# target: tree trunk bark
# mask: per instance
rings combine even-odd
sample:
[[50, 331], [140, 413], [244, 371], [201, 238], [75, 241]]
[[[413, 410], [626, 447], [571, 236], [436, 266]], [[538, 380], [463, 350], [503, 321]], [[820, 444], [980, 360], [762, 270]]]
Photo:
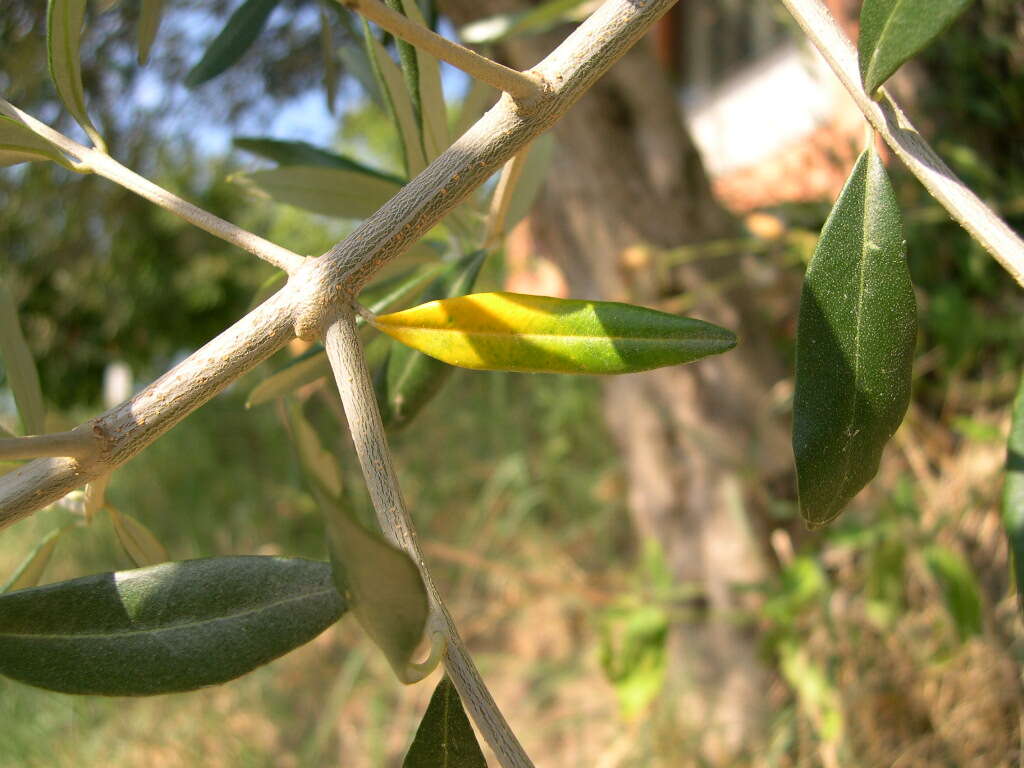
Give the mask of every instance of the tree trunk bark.
[[[675, 93], [656, 60], [652, 46], [641, 43], [592, 89], [555, 129], [558, 145], [543, 196], [529, 219], [537, 249], [564, 269], [574, 297], [612, 299], [656, 306], [667, 296], [685, 293], [692, 302], [687, 313], [737, 330], [742, 344], [728, 354], [691, 365], [608, 379], [605, 388], [605, 419], [622, 452], [628, 483], [628, 502], [638, 539], [658, 541], [677, 580], [703, 586], [702, 620], [675, 623], [670, 634], [671, 669], [683, 695], [680, 707], [691, 735], [700, 734], [706, 758], [720, 764], [756, 747], [766, 709], [769, 673], [758, 659], [754, 633], [735, 624], [739, 601], [733, 586], [765, 576], [767, 560], [756, 531], [759, 478], [789, 471], [789, 447], [781, 427], [770, 419], [769, 391], [782, 374], [743, 276], [742, 257], [711, 260], [668, 271], [658, 268], [653, 250], [737, 234], [737, 224], [714, 199], [701, 160], [684, 126]], [[558, 41], [558, 35], [517, 39], [501, 46], [499, 56], [520, 70], [534, 66]], [[526, 5], [514, 0], [446, 0], [441, 7], [459, 24]]]

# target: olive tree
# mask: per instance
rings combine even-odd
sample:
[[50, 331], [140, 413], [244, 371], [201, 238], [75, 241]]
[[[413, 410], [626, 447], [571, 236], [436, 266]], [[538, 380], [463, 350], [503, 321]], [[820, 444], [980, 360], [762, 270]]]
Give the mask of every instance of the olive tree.
[[[512, 69], [434, 33], [412, 0], [341, 0], [342, 10], [362, 16], [366, 44], [363, 62], [401, 137], [406, 175], [400, 178], [365, 163], [302, 144], [255, 138], [239, 144], [278, 162], [279, 168], [250, 174], [246, 182], [269, 197], [337, 210], [363, 223], [319, 258], [303, 257], [192, 205], [114, 160], [90, 119], [78, 62], [86, 0], [49, 0], [47, 45], [51, 78], [62, 103], [93, 142], [84, 146], [0, 99], [0, 165], [49, 160], [77, 173], [102, 176], [281, 270], [259, 306], [131, 399], [67, 432], [42, 435], [42, 396], [10, 297], [0, 292], [0, 347], [26, 434], [0, 438], [0, 460], [29, 460], [0, 477], [0, 526], [9, 525], [85, 487], [80, 511], [87, 519], [104, 506], [104, 490], [111, 473], [233, 382], [296, 338], [318, 345], [293, 366], [265, 382], [257, 397], [270, 398], [330, 369], [378, 521], [368, 530], [341, 502], [336, 470], [307, 425], [293, 413], [291, 433], [327, 522], [330, 563], [285, 558], [232, 557], [173, 562], [35, 587], [60, 531], [41, 542], [0, 596], [0, 674], [67, 694], [147, 695], [187, 690], [232, 679], [308, 641], [349, 610], [385, 654], [400, 682], [415, 684], [441, 663], [446, 671], [405, 761], [410, 765], [437, 764], [441, 753], [472, 766], [484, 762], [459, 700], [504, 767], [531, 764], [479, 675], [422, 555], [388, 447], [386, 428], [412, 419], [451, 365], [478, 369], [612, 375], [690, 363], [733, 349], [737, 336], [721, 326], [629, 304], [470, 291], [482, 262], [526, 204], [516, 196], [530, 149], [673, 4], [672, 0], [607, 0], [532, 69]], [[966, 5], [960, 0], [900, 4], [868, 0], [862, 11], [859, 50], [854, 51], [817, 0], [783, 0], [787, 8], [853, 97], [869, 124], [866, 146], [824, 228], [806, 274], [799, 312], [793, 442], [801, 511], [809, 526], [827, 524], [870, 480], [908, 405], [916, 317], [897, 202], [874, 144], [879, 136], [937, 199], [1019, 283], [1024, 284], [1024, 243], [944, 165], [881, 86], [893, 72], [943, 30]], [[187, 78], [194, 85], [218, 76], [250, 46], [276, 4], [271, 0], [245, 0]], [[501, 94], [496, 103], [452, 142], [440, 86], [439, 59]], [[445, 221], [452, 258], [373, 283], [375, 273], [418, 245], [440, 223]], [[1024, 415], [1019, 401], [1006, 492], [1006, 518], [1016, 554], [1024, 541], [1020, 461]], [[139, 523], [118, 513], [114, 525], [135, 562], [159, 562], [162, 549]], [[139, 53], [144, 61], [159, 29], [162, 2], [145, 0], [139, 21]], [[386, 311], [432, 277], [421, 304], [401, 311]], [[533, 22], [580, 6], [562, 2], [539, 8]], [[398, 64], [367, 22], [395, 37]], [[379, 338], [386, 349], [372, 376], [368, 357]], [[413, 661], [424, 639], [432, 646], [426, 661]], [[366, 346], [360, 325], [383, 334]], [[497, 172], [499, 181], [486, 196], [478, 190]]]

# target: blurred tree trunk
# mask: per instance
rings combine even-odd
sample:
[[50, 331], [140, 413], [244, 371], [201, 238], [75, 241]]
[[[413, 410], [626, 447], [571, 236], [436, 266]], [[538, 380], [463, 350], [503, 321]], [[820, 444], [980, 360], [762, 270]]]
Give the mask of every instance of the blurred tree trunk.
[[[780, 378], [779, 362], [756, 315], [739, 259], [715, 259], [666, 272], [657, 268], [648, 246], [669, 247], [737, 234], [737, 224], [714, 199], [704, 168], [683, 123], [675, 92], [646, 42], [623, 59], [557, 126], [558, 147], [544, 194], [529, 221], [539, 253], [559, 264], [567, 275], [573, 296], [629, 301], [656, 306], [666, 296], [686, 293], [695, 300], [687, 312], [738, 331], [742, 344], [728, 354], [691, 365], [608, 379], [605, 388], [606, 423], [621, 448], [628, 485], [628, 500], [638, 539], [659, 541], [677, 581], [702, 584], [707, 599], [688, 606], [706, 613], [701, 619], [675, 623], [670, 636], [673, 679], [686, 694], [677, 705], [685, 723], [702, 736], [705, 756], [718, 763], [755, 746], [766, 707], [770, 675], [758, 659], [754, 632], [736, 625], [737, 597], [732, 585], [763, 577], [767, 563], [756, 528], [759, 478], [788, 471], [790, 450], [778, 425], [770, 422], [769, 388]], [[498, 56], [521, 70], [535, 65], [565, 34], [527, 38], [502, 45]], [[458, 24], [525, 6], [524, 0], [445, 0], [441, 6]]]

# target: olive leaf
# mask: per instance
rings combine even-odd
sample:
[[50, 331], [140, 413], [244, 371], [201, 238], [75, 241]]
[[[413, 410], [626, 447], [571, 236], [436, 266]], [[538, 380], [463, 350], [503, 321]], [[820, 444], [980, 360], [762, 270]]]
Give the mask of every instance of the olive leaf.
[[98, 148], [105, 149], [104, 142], [90, 120], [86, 107], [80, 67], [80, 45], [87, 0], [49, 0], [47, 8], [47, 47], [49, 71], [59, 97], [77, 122], [81, 125]]
[[156, 38], [164, 11], [165, 0], [141, 0], [141, 5], [138, 26], [138, 63], [144, 66], [148, 61], [151, 47]]
[[1016, 581], [1018, 605], [1024, 615], [1024, 377], [1022, 377], [1014, 402], [1010, 434], [1007, 447], [1006, 476], [1002, 501], [1002, 519], [1008, 538]]
[[295, 206], [319, 214], [332, 217], [361, 219], [371, 215], [398, 191], [400, 184], [370, 174], [337, 168], [305, 166], [283, 166], [278, 168], [231, 175], [230, 180], [241, 185], [252, 194]]
[[13, 118], [0, 115], [0, 167], [9, 166], [25, 162], [45, 160], [52, 161], [70, 169], [71, 165], [62, 153], [53, 145], [34, 132], [25, 124]]
[[261, 33], [270, 15], [280, 0], [245, 0], [229, 18], [223, 29], [211, 43], [201, 59], [186, 76], [185, 85], [190, 88], [194, 88], [221, 74], [233, 65], [245, 54]]
[[45, 431], [44, 424], [45, 412], [42, 393], [35, 363], [24, 336], [18, 318], [13, 298], [2, 280], [0, 280], [0, 355], [5, 363], [7, 381], [13, 393], [18, 412], [26, 434], [41, 434]]
[[0, 592], [5, 593], [36, 586], [39, 582], [51, 558], [59, 539], [71, 525], [69, 524], [49, 531], [37, 544], [20, 564], [4, 586], [0, 588]]
[[121, 696], [158, 694], [190, 690], [231, 680], [311, 640], [338, 619], [347, 608], [331, 581], [331, 569], [327, 563], [299, 559], [249, 556], [212, 558], [168, 563], [135, 570], [100, 574], [0, 595], [0, 674], [31, 685], [67, 693]]
[[871, 148], [861, 155], [824, 227], [804, 279], [797, 330], [793, 436], [801, 514], [809, 525], [823, 525], [836, 517], [842, 509], [876, 474], [883, 448], [902, 421], [909, 402], [916, 323], [916, 307], [906, 259], [900, 214], [891, 185], [878, 156]]
[[889, 78], [902, 64], [922, 50], [949, 26], [970, 4], [971, 0], [864, 0], [861, 8], [858, 53], [861, 76], [865, 91], [871, 94]]
[[962, 556], [944, 547], [930, 546], [924, 552], [925, 561], [929, 570], [939, 585], [948, 611], [961, 640], [965, 640], [971, 636], [981, 634], [983, 629], [980, 590], [977, 580], [969, 565]]
[[287, 141], [261, 137], [235, 137], [232, 142], [236, 147], [274, 161], [283, 166], [314, 166], [346, 170], [373, 176], [399, 186], [404, 184], [406, 180], [402, 178], [371, 167], [349, 157], [332, 152], [301, 141]]
[[[414, 106], [420, 119], [420, 125], [426, 160], [431, 161], [445, 150], [450, 144], [447, 121], [447, 112], [441, 84], [440, 69], [437, 59], [419, 48], [409, 46], [415, 58], [415, 91], [410, 83]], [[391, 0], [395, 5], [402, 4], [401, 9], [410, 20], [424, 27], [428, 26], [415, 0]], [[405, 70], [407, 82], [409, 82], [409, 70]], [[403, 48], [400, 41], [400, 57]], [[403, 68], [406, 60], [402, 58]]]
[[123, 548], [136, 566], [141, 567], [159, 564], [171, 560], [166, 549], [155, 535], [143, 524], [132, 516], [118, 511], [113, 506], [107, 506], [115, 533]]
[[435, 689], [409, 749], [402, 764], [403, 768], [487, 768], [487, 764], [465, 711], [459, 694], [449, 678], [445, 675]]
[[736, 337], [729, 331], [709, 323], [623, 303], [574, 300], [499, 292], [433, 301], [405, 311], [377, 317], [372, 323], [376, 328], [411, 347], [451, 365], [473, 369], [530, 372], [620, 374], [691, 362], [706, 356], [727, 351], [736, 345]]

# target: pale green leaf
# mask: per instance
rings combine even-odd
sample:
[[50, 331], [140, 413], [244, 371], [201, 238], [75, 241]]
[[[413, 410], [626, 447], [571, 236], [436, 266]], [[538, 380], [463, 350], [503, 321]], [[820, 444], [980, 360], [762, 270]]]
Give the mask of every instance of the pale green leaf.
[[52, 530], [43, 537], [21, 563], [0, 591], [4, 593], [36, 586], [39, 582], [50, 560], [59, 538], [71, 526], [64, 526], [59, 528]]
[[149, 695], [191, 690], [232, 680], [311, 640], [338, 619], [347, 608], [331, 581], [331, 569], [327, 563], [274, 557], [226, 557], [168, 563], [131, 571], [99, 574], [0, 596], [0, 674], [35, 686], [68, 693], [120, 696]]
[[104, 148], [103, 142], [90, 119], [86, 107], [80, 65], [80, 45], [87, 0], [49, 0], [47, 11], [47, 49], [50, 74], [59, 97], [75, 119], [86, 131], [98, 148]]
[[872, 149], [860, 157], [822, 231], [804, 281], [797, 328], [793, 436], [801, 513], [809, 525], [823, 525], [836, 517], [845, 505], [876, 475], [883, 448], [902, 421], [909, 402], [916, 323], [916, 306], [906, 259], [900, 212], [881, 160]]
[[25, 124], [11, 117], [0, 116], [0, 167], [13, 165], [25, 162], [46, 160], [55, 162], [65, 167], [71, 167], [68, 161], [56, 147], [35, 133]]
[[329, 112], [333, 114], [336, 101], [340, 76], [340, 72], [332, 30], [326, 8], [321, 5], [320, 9], [320, 35], [321, 53], [323, 65], [323, 83], [325, 91], [326, 106]]
[[418, 669], [411, 659], [422, 639], [428, 615], [427, 593], [419, 571], [409, 556], [384, 540], [379, 533], [367, 531], [340, 503], [320, 492], [318, 496], [327, 517], [328, 537], [335, 582], [338, 590], [366, 632], [384, 653], [397, 677], [405, 683], [414, 683], [430, 671]]
[[403, 768], [487, 768], [487, 764], [456, 689], [446, 675], [436, 687], [410, 747], [402, 764]]
[[497, 91], [485, 83], [474, 79], [462, 103], [452, 131], [452, 136], [459, 137], [484, 114], [487, 109], [494, 105], [497, 99]]
[[560, 24], [580, 20], [584, 15], [581, 11], [583, 6], [591, 6], [595, 3], [586, 0], [549, 0], [525, 11], [510, 13], [503, 13], [477, 20], [460, 28], [459, 36], [465, 42], [477, 45], [492, 44], [516, 35], [537, 34], [547, 31]]
[[342, 478], [338, 460], [333, 454], [323, 448], [317, 432], [304, 416], [299, 403], [291, 402], [288, 408], [288, 420], [291, 436], [303, 468], [332, 498], [339, 498], [342, 492]]
[[141, 5], [138, 26], [138, 63], [144, 66], [148, 61], [152, 45], [156, 38], [162, 18], [165, 4], [165, 0], [141, 0]]
[[941, 588], [945, 604], [961, 640], [965, 640], [972, 636], [981, 634], [983, 630], [981, 597], [978, 582], [968, 563], [958, 554], [946, 548], [935, 545], [928, 547], [924, 553], [925, 560], [929, 569]]
[[376, 317], [373, 326], [404, 344], [449, 364], [474, 369], [537, 372], [613, 374], [633, 372], [694, 361], [708, 355], [722, 353], [735, 346], [736, 338], [731, 332], [705, 322], [623, 303], [582, 301], [497, 292], [434, 301], [399, 313]]
[[13, 299], [4, 283], [0, 280], [0, 354], [4, 361], [8, 383], [13, 393], [25, 434], [41, 434], [45, 432], [44, 421], [45, 413], [41, 388], [35, 363], [21, 329]]
[[513, 191], [505, 221], [505, 232], [509, 231], [528, 214], [541, 190], [549, 170], [555, 146], [554, 134], [548, 132], [539, 137], [531, 143], [518, 181]]
[[132, 516], [118, 511], [113, 507], [108, 508], [115, 533], [121, 545], [136, 566], [141, 567], [167, 562], [170, 558], [165, 548], [153, 533], [143, 524]]
[[373, 35], [368, 25], [364, 22], [364, 35], [369, 57], [380, 88], [389, 106], [401, 140], [406, 164], [407, 173], [410, 178], [416, 175], [425, 168], [427, 164], [414, 109], [401, 72], [382, 45]]
[[232, 175], [231, 180], [241, 185], [251, 193], [329, 217], [362, 219], [371, 215], [400, 189], [400, 185], [365, 173], [333, 168], [305, 166], [283, 166], [279, 168]]
[[946, 29], [970, 4], [972, 0], [864, 0], [861, 10], [858, 49], [861, 77], [865, 89], [870, 95], [889, 78], [903, 63], [918, 53]]

